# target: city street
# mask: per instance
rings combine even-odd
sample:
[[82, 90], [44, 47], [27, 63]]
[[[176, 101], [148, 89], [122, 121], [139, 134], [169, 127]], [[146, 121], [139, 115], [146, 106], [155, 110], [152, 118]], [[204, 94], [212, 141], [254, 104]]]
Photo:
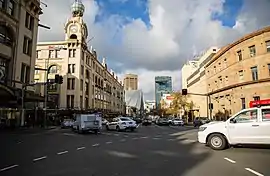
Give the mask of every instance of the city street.
[[269, 163], [270, 159], [270, 149], [247, 148], [239, 147], [221, 151], [214, 151], [196, 141], [197, 130], [192, 127], [179, 127], [157, 126], [153, 125], [151, 126], [140, 126], [136, 132], [125, 132], [105, 131], [98, 135], [92, 134], [81, 135], [73, 132], [69, 129], [55, 129], [30, 133], [4, 133], [0, 134], [1, 145], [0, 156], [0, 175], [15, 176], [13, 175], [28, 176], [71, 176], [75, 175], [100, 176], [178, 176], [218, 176], [252, 176], [256, 175], [261, 176], [266, 176], [270, 175]]

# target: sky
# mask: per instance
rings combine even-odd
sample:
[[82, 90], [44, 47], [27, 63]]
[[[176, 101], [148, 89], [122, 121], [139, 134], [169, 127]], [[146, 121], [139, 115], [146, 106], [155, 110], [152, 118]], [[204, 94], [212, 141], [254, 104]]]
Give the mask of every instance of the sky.
[[[100, 60], [105, 56], [109, 68], [113, 70], [122, 78], [125, 73], [131, 73], [138, 74], [139, 78], [139, 88], [143, 90], [144, 94], [144, 99], [149, 100], [154, 99], [154, 76], [172, 76], [173, 82], [173, 89], [177, 91], [181, 89], [181, 69], [183, 65], [187, 60], [191, 60], [194, 56], [206, 50], [212, 46], [221, 47], [234, 41], [246, 34], [264, 27], [270, 25], [269, 9], [270, 5], [270, 0], [165, 0], [81, 0], [85, 6], [84, 21], [88, 25], [89, 38], [95, 37], [88, 43], [96, 49]], [[48, 6], [42, 7], [44, 13], [40, 18], [40, 23], [51, 27], [50, 30], [39, 28], [38, 41], [55, 41], [64, 39], [64, 26], [67, 20], [71, 15], [70, 7], [75, 0], [43, 0]]]

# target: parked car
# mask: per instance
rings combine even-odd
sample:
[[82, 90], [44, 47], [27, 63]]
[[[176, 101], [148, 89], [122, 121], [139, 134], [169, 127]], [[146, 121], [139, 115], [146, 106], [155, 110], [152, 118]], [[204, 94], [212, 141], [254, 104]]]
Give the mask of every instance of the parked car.
[[183, 120], [179, 118], [176, 118], [171, 121], [171, 125], [178, 126], [184, 126], [184, 121]]
[[135, 124], [138, 124], [142, 123], [142, 118], [138, 117], [135, 117], [131, 120], [133, 120], [137, 123]]
[[67, 128], [72, 128], [73, 124], [74, 124], [74, 120], [72, 119], [64, 119], [62, 123], [61, 124], [61, 128], [64, 128], [62, 129]]
[[159, 118], [157, 121], [157, 125], [164, 126], [169, 126], [170, 124], [169, 120], [166, 118]]
[[106, 125], [108, 122], [109, 121], [103, 118], [102, 121], [102, 125]]
[[106, 126], [106, 129], [109, 130], [115, 130], [119, 131], [124, 130], [128, 130], [128, 129], [132, 131], [134, 131], [138, 126], [135, 121], [128, 117], [117, 117], [119, 118], [115, 118], [111, 121], [113, 122], [108, 122]]
[[212, 149], [217, 150], [222, 150], [226, 148], [231, 145], [244, 144], [263, 144], [270, 145], [270, 138], [269, 140], [270, 133], [270, 106], [267, 106], [259, 108], [250, 108], [242, 110], [234, 115], [226, 121], [212, 122], [200, 126], [198, 134], [198, 142], [209, 145]]

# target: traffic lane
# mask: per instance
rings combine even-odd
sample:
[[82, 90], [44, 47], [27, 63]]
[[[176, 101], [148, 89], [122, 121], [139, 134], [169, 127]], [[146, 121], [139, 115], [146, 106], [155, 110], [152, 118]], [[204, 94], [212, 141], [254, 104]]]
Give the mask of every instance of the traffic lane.
[[119, 138], [119, 140], [109, 144], [104, 143], [97, 146], [88, 147], [82, 150], [77, 151], [77, 150], [70, 151], [61, 155], [56, 154], [35, 163], [29, 162], [3, 173], [6, 175], [26, 175], [69, 175], [80, 174], [105, 176], [110, 175], [136, 176], [163, 175], [180, 175], [201, 163], [210, 156], [209, 152], [196, 153], [192, 152], [194, 147], [194, 143], [186, 144], [179, 144], [178, 142], [170, 141], [166, 138], [144, 138], [134, 139], [132, 138], [123, 140]]
[[229, 158], [234, 161], [239, 165], [240, 165], [244, 168], [248, 168], [265, 176], [270, 175], [269, 163], [270, 159], [270, 152], [269, 147], [261, 147], [255, 146], [251, 147], [247, 146], [242, 146], [244, 147], [233, 147], [222, 151], [219, 153], [225, 157]]
[[22, 163], [28, 160], [32, 160], [32, 159], [53, 154], [56, 152], [66, 150], [70, 150], [77, 147], [90, 145], [98, 143], [105, 141], [109, 141], [113, 140], [116, 136], [109, 136], [102, 134], [97, 135], [93, 134], [79, 134], [72, 132], [63, 131], [63, 133], [49, 133], [32, 136], [32, 135], [25, 136], [25, 140], [18, 144], [8, 145], [10, 146], [4, 145], [0, 145], [0, 167], [4, 167], [10, 165], [14, 163]]

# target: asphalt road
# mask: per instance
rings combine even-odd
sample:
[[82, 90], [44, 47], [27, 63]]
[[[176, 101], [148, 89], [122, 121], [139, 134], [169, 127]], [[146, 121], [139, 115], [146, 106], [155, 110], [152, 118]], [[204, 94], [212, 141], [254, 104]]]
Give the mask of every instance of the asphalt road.
[[68, 130], [57, 129], [30, 133], [10, 133], [0, 134], [0, 175], [5, 175], [12, 176], [16, 175], [25, 176], [86, 176], [181, 176], [255, 176], [270, 176], [269, 164], [270, 158], [270, 149], [247, 148], [239, 147], [230, 149], [223, 151], [214, 151], [196, 141], [197, 130], [191, 127], [160, 127], [155, 125], [146, 127], [139, 127], [136, 132], [123, 132], [105, 131], [101, 134], [97, 135], [93, 134], [80, 135]]

